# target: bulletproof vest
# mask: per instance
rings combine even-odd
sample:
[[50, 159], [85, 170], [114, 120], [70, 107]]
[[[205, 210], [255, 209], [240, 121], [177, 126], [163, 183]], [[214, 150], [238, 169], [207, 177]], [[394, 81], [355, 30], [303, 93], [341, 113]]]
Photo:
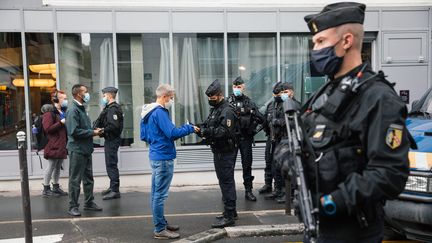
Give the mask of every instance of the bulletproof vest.
[[[367, 160], [364, 148], [361, 143], [360, 138], [350, 131], [349, 126], [351, 121], [351, 117], [358, 109], [351, 109], [354, 105], [359, 104], [361, 96], [360, 93], [365, 91], [373, 82], [380, 81], [384, 76], [366, 72], [356, 85], [348, 86], [349, 80], [344, 78], [338, 83], [327, 83], [325, 88], [316, 94], [314, 101], [309, 104], [311, 111], [305, 113], [302, 117], [304, 124], [306, 134], [314, 151], [309, 151], [305, 153], [308, 169], [308, 177], [316, 180], [314, 167], [317, 166], [319, 173], [318, 177], [319, 192], [326, 194], [330, 193], [336, 189], [338, 184], [344, 181], [348, 175], [356, 171], [360, 173], [366, 166]], [[315, 163], [314, 159], [318, 159], [318, 163]], [[309, 155], [315, 153], [315, 157]], [[357, 90], [353, 88], [357, 86]]]
[[118, 103], [114, 103], [107, 105], [104, 109], [102, 113], [105, 113], [100, 117], [103, 117], [103, 119], [101, 119], [102, 125], [101, 127], [106, 127], [108, 123], [108, 120], [112, 120], [115, 118], [111, 117], [107, 117], [108, 109], [112, 109], [116, 112], [113, 113], [116, 115], [117, 119], [118, 120], [114, 120], [119, 123], [119, 125], [120, 129], [116, 131], [112, 131], [111, 133], [106, 133], [105, 136], [107, 138], [114, 138], [120, 136], [121, 132], [122, 134], [123, 124], [123, 113], [121, 108], [119, 104]]
[[[230, 136], [226, 138], [221, 138], [217, 139], [212, 137], [206, 138], [206, 143], [211, 146], [213, 152], [217, 151], [218, 152], [223, 152], [230, 151], [234, 150], [237, 146], [237, 142], [234, 134], [230, 134]], [[234, 109], [227, 101], [221, 101], [225, 103], [223, 103], [216, 107], [212, 108], [208, 118], [204, 123], [204, 127], [213, 129], [218, 128], [221, 124], [221, 119], [222, 114], [225, 109]], [[233, 121], [235, 127], [238, 123], [238, 121]]]
[[[269, 139], [276, 141], [276, 142], [279, 141], [287, 136], [286, 128], [285, 125], [275, 124], [274, 123], [275, 118], [279, 120], [284, 118], [283, 102], [277, 102], [273, 100], [273, 101], [268, 104], [267, 109], [266, 116], [265, 118], [267, 122], [270, 131], [268, 131]], [[274, 136], [273, 138], [271, 137]]]
[[237, 98], [233, 95], [231, 95], [228, 99], [228, 101], [232, 106], [238, 118], [239, 126], [240, 131], [241, 135], [250, 134], [254, 134], [254, 132], [258, 124], [254, 121], [252, 111], [253, 107], [250, 102], [250, 100], [247, 96], [243, 95], [242, 96]]

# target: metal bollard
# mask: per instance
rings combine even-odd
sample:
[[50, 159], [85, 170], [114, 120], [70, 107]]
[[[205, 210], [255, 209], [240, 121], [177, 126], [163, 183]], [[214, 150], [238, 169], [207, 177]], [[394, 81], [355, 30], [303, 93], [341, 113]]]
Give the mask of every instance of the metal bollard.
[[16, 135], [18, 141], [19, 159], [20, 168], [21, 184], [22, 204], [24, 217], [25, 235], [25, 243], [33, 243], [32, 234], [32, 229], [31, 210], [29, 190], [28, 171], [27, 163], [26, 144], [26, 135], [24, 131], [19, 131]]
[[291, 183], [291, 179], [289, 175], [286, 175], [285, 180], [285, 194], [286, 198], [285, 205], [285, 215], [291, 215]]

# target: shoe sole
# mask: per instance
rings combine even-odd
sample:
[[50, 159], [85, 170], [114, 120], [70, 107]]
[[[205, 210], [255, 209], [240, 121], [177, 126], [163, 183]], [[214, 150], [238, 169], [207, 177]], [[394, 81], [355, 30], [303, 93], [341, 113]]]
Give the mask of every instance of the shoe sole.
[[230, 224], [222, 226], [215, 226], [213, 225], [210, 227], [215, 228], [220, 228], [220, 229], [228, 227], [235, 226], [235, 223], [231, 223], [233, 224]]
[[181, 237], [180, 236], [173, 238], [175, 237], [170, 237], [172, 238], [168, 237], [154, 236], [154, 239], [163, 240], [177, 239]]
[[74, 217], [78, 217], [82, 215], [81, 214], [77, 215], [72, 214], [68, 212], [69, 215]]
[[103, 198], [103, 200], [109, 200], [121, 198], [121, 196], [113, 196], [115, 197]]
[[98, 209], [88, 208], [84, 208], [85, 211], [103, 211], [103, 209]]

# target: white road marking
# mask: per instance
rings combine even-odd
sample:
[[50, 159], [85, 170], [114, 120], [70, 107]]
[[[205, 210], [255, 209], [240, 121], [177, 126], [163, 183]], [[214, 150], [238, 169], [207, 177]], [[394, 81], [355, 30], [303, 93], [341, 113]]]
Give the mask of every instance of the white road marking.
[[[33, 237], [33, 243], [53, 243], [62, 241], [63, 235], [64, 234], [58, 234], [54, 235], [49, 235]], [[25, 243], [25, 238], [13, 238], [9, 239], [2, 239], [1, 238], [0, 243]]]
[[[48, 219], [35, 219], [31, 222], [50, 222], [75, 221], [88, 221], [108, 219], [133, 219], [148, 218], [152, 218], [152, 215], [133, 215], [131, 216], [109, 216], [103, 217], [105, 216], [99, 217], [70, 217], [66, 218]], [[221, 212], [208, 212], [204, 213], [196, 213], [174, 214], [167, 214], [164, 216], [169, 217], [195, 216], [217, 215], [221, 214]], [[245, 214], [255, 214], [260, 215], [258, 214], [273, 213], [282, 213], [286, 210], [261, 210], [259, 211], [238, 211], [238, 214], [242, 215]], [[0, 225], [4, 224], [19, 223], [23, 223], [23, 220], [15, 220], [13, 221], [0, 221]]]

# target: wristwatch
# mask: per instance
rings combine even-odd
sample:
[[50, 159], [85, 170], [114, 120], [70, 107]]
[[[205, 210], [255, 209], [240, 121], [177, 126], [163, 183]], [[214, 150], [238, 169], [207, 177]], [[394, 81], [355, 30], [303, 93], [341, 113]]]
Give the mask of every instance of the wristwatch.
[[331, 216], [335, 214], [336, 212], [336, 204], [333, 200], [332, 196], [330, 195], [324, 195], [323, 198], [322, 204], [325, 214]]

